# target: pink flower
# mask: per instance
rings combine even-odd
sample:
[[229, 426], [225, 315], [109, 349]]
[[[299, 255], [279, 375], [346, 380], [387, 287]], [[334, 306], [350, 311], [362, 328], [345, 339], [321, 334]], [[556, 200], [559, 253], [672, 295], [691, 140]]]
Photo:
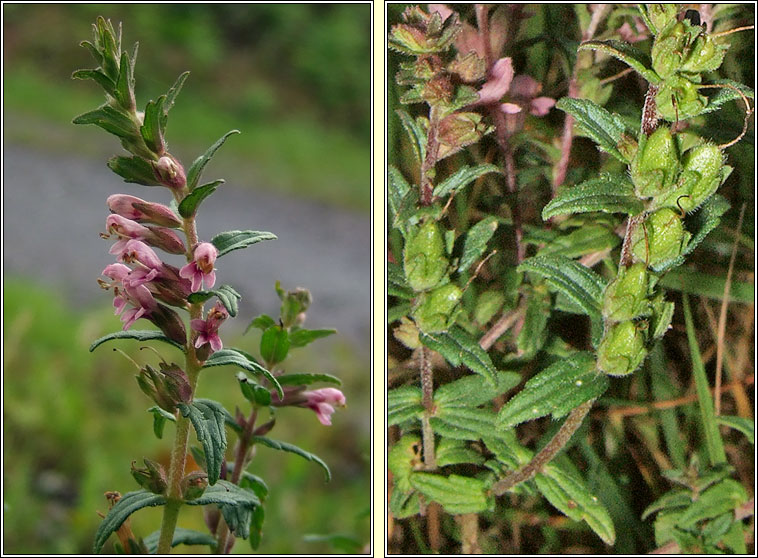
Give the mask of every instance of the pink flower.
[[331, 416], [335, 410], [333, 405], [341, 406], [345, 407], [346, 401], [344, 394], [339, 390], [335, 388], [324, 388], [312, 391], [304, 391], [301, 395], [307, 399], [302, 405], [313, 410], [317, 415], [318, 419], [323, 425], [327, 426], [331, 425]]
[[222, 349], [223, 345], [218, 333], [218, 329], [228, 316], [226, 308], [221, 303], [217, 303], [209, 312], [205, 320], [199, 319], [195, 319], [191, 321], [191, 328], [199, 333], [195, 342], [195, 346], [197, 349], [208, 342], [214, 352]]
[[499, 101], [508, 91], [514, 76], [511, 58], [500, 58], [492, 67], [489, 74], [491, 76], [478, 92], [479, 96], [478, 104], [490, 104]]
[[116, 194], [110, 196], [107, 200], [107, 205], [112, 212], [128, 219], [139, 222], [147, 222], [168, 227], [177, 227], [181, 225], [181, 220], [168, 206], [143, 200], [134, 196], [123, 194]]
[[513, 78], [509, 92], [511, 97], [518, 103], [529, 106], [529, 110], [532, 115], [539, 116], [545, 116], [556, 103], [555, 99], [547, 97], [536, 97], [541, 91], [542, 85], [529, 75], [518, 75]]
[[102, 237], [107, 238], [111, 233], [116, 235], [120, 238], [111, 248], [109, 252], [112, 254], [120, 254], [124, 249], [127, 243], [131, 239], [145, 239], [151, 234], [148, 228], [120, 215], [112, 214], [106, 218], [106, 227], [107, 233]]
[[[144, 284], [137, 282], [132, 283], [130, 279], [134, 272], [124, 264], [117, 263], [106, 266], [102, 274], [114, 280], [113, 284], [101, 283], [104, 288], [114, 287], [114, 299], [113, 303], [116, 315], [122, 314], [123, 329], [127, 330], [138, 319], [142, 317], [148, 317], [158, 306], [150, 291]], [[127, 304], [131, 304], [132, 308], [125, 311]]]
[[120, 254], [120, 259], [126, 263], [138, 263], [148, 269], [154, 269], [160, 271], [164, 268], [164, 264], [153, 250], [143, 242], [139, 240], [133, 239], [127, 241]]
[[179, 275], [184, 278], [190, 279], [192, 283], [191, 287], [192, 292], [196, 292], [200, 289], [203, 282], [207, 288], [212, 288], [215, 283], [215, 276], [214, 265], [218, 252], [214, 245], [210, 243], [205, 242], [197, 245], [194, 250], [193, 255], [193, 260], [179, 270]]

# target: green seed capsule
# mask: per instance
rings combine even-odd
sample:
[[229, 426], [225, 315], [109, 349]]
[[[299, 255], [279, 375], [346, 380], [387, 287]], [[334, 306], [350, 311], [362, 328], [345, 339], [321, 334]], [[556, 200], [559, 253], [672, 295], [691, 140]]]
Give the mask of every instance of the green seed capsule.
[[422, 293], [416, 298], [411, 314], [419, 330], [429, 334], [447, 330], [454, 320], [462, 294], [461, 289], [454, 284], [450, 283], [430, 291]]
[[627, 321], [645, 314], [649, 311], [648, 294], [649, 276], [644, 263], [638, 262], [627, 268], [621, 267], [615, 280], [610, 283], [604, 292], [603, 315], [607, 320], [616, 322]]
[[666, 80], [673, 76], [681, 66], [682, 54], [690, 37], [687, 26], [682, 22], [677, 22], [672, 25], [667, 25], [663, 31], [656, 36], [651, 52], [652, 66], [654, 71], [664, 80]]
[[642, 133], [636, 154], [631, 165], [631, 177], [634, 184], [636, 194], [640, 197], [652, 197], [660, 194], [672, 188], [680, 169], [679, 152], [675, 139], [667, 126], [660, 126], [648, 138]]
[[698, 74], [718, 69], [722, 64], [728, 45], [717, 44], [715, 40], [698, 26], [699, 32], [697, 36], [686, 49], [679, 72]]
[[675, 4], [646, 4], [645, 6], [648, 18], [653, 26], [652, 30], [654, 34], [659, 34], [669, 25], [675, 22], [678, 8]]
[[653, 201], [656, 207], [668, 206], [677, 207], [686, 212], [692, 211], [698, 207], [716, 191], [726, 177], [722, 171], [724, 167], [724, 157], [718, 146], [711, 144], [703, 144], [695, 147], [686, 152], [683, 158], [683, 171], [680, 178], [680, 185], [671, 192]]
[[699, 115], [707, 105], [708, 99], [699, 93], [698, 85], [685, 77], [675, 76], [666, 81], [659, 89], [656, 98], [657, 109], [663, 119], [672, 122], [687, 119]]
[[669, 208], [664, 208], [656, 211], [647, 217], [645, 221], [637, 226], [632, 233], [631, 238], [632, 253], [635, 262], [645, 262], [652, 267], [656, 268], [680, 255], [684, 244], [686, 232], [683, 227], [679, 213]]
[[406, 280], [413, 290], [418, 292], [430, 289], [438, 285], [446, 275], [449, 265], [444, 252], [444, 237], [437, 222], [430, 220], [420, 225], [416, 231], [410, 235], [404, 249], [404, 269]]
[[597, 367], [606, 374], [616, 376], [626, 375], [635, 371], [643, 361], [647, 352], [644, 345], [644, 335], [638, 323], [633, 321], [627, 321], [613, 325], [607, 332], [598, 348], [597, 359]]

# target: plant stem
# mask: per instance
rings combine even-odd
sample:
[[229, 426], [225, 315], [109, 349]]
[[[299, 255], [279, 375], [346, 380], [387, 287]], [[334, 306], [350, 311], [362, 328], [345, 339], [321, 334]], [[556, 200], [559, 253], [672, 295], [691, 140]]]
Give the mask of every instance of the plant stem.
[[570, 414], [559, 430], [543, 449], [525, 466], [507, 476], [493, 485], [492, 490], [493, 494], [500, 496], [517, 484], [529, 480], [535, 475], [562, 450], [582, 423], [592, 406], [594, 398], [575, 408]]
[[420, 347], [420, 369], [422, 393], [422, 403], [424, 407], [424, 413], [422, 419], [422, 436], [424, 465], [426, 470], [431, 470], [436, 469], [436, 463], [434, 441], [434, 433], [429, 422], [433, 411], [433, 372], [430, 358], [425, 347]]
[[[177, 417], [174, 444], [172, 449], [168, 480], [167, 501], [164, 509], [157, 554], [169, 554], [180, 508], [183, 502], [182, 498], [181, 483], [184, 475], [190, 426], [190, 421], [179, 413]], [[197, 358], [194, 345], [196, 334], [190, 331], [189, 339], [185, 348], [185, 366], [191, 389], [192, 399], [195, 392], [202, 363]], [[194, 246], [197, 242], [196, 224], [194, 217], [184, 219], [183, 228], [187, 241], [187, 260], [192, 261]], [[203, 310], [203, 303], [189, 304], [190, 320], [202, 318]], [[174, 191], [174, 196], [179, 202], [186, 193], [186, 189], [180, 192]]]

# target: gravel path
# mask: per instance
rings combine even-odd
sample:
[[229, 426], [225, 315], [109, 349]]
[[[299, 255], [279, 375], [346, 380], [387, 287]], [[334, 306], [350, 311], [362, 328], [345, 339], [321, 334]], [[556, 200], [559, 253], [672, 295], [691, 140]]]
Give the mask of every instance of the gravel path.
[[[287, 290], [300, 285], [311, 290], [314, 299], [307, 325], [313, 328], [335, 327], [362, 351], [368, 352], [370, 345], [370, 220], [369, 215], [337, 209], [313, 202], [282, 197], [269, 193], [252, 191], [228, 183], [223, 185], [203, 205], [198, 222], [200, 238], [207, 240], [224, 230], [249, 229], [274, 232], [279, 238], [225, 255], [217, 263], [219, 284], [231, 284], [243, 295], [236, 324], [240, 330], [253, 317], [263, 312], [277, 317], [279, 301], [273, 288], [277, 278]], [[105, 229], [106, 197], [114, 193], [128, 193], [153, 201], [168, 202], [167, 193], [160, 188], [151, 188], [125, 183], [102, 164], [93, 160], [55, 154], [5, 143], [3, 166], [3, 260], [5, 275], [22, 275], [43, 281], [72, 304], [85, 308], [110, 303], [110, 295], [97, 287], [96, 279], [100, 271], [114, 259], [107, 252], [112, 241], [103, 240], [97, 235]], [[180, 266], [183, 258], [169, 255], [165, 261]], [[224, 176], [223, 169], [214, 169], [213, 175]]]

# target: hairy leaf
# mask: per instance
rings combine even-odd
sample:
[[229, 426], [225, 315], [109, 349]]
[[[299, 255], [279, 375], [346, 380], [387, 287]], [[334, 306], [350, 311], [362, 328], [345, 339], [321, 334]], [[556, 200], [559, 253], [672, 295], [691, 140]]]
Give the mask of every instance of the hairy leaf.
[[249, 533], [253, 509], [260, 505], [260, 501], [252, 491], [244, 489], [230, 482], [220, 479], [214, 486], [209, 486], [199, 498], [185, 502], [186, 504], [202, 506], [212, 504], [218, 505], [230, 530], [236, 537], [247, 538]]
[[178, 211], [181, 216], [187, 218], [192, 217], [196, 212], [202, 201], [214, 193], [217, 188], [226, 181], [222, 179], [219, 179], [200, 186], [191, 191], [180, 203], [178, 207]]
[[136, 156], [131, 157], [115, 156], [107, 161], [107, 166], [114, 172], [123, 178], [126, 183], [135, 183], [148, 186], [161, 186], [162, 184], [157, 180], [152, 166], [143, 158]]
[[435, 456], [436, 462], [438, 467], [460, 464], [482, 464], [485, 458], [478, 452], [468, 447], [464, 441], [456, 440], [448, 438], [442, 438], [439, 442], [436, 449]]
[[460, 440], [478, 440], [492, 434], [494, 430], [495, 418], [494, 412], [488, 409], [452, 406], [450, 407], [440, 407], [436, 409], [435, 414], [430, 420], [431, 427], [436, 433], [444, 437]]
[[426, 134], [419, 124], [404, 110], [399, 109], [395, 111], [399, 118], [402, 125], [409, 137], [413, 152], [418, 163], [421, 164], [426, 156], [426, 147], [427, 139]]
[[289, 333], [290, 346], [293, 348], [303, 347], [318, 339], [326, 337], [338, 332], [334, 329], [295, 329]]
[[93, 553], [98, 554], [111, 534], [118, 530], [118, 529], [130, 515], [142, 508], [163, 505], [167, 502], [162, 495], [154, 494], [146, 490], [139, 490], [141, 491], [130, 492], [121, 497], [119, 501], [111, 508], [96, 531], [93, 547]]
[[494, 234], [498, 225], [497, 220], [494, 216], [489, 216], [479, 222], [469, 229], [465, 239], [463, 251], [458, 269], [461, 273], [467, 270], [475, 261], [481, 257], [486, 249], [487, 244]]
[[485, 483], [478, 479], [454, 475], [446, 476], [423, 472], [415, 472], [410, 475], [410, 484], [430, 500], [438, 502], [449, 514], [479, 513], [491, 509], [494, 505], [494, 498], [488, 495]]
[[111, 133], [119, 137], [126, 139], [134, 138], [138, 133], [135, 123], [121, 110], [112, 107], [108, 105], [103, 105], [97, 109], [81, 115], [72, 120], [74, 124], [94, 124]]
[[205, 456], [209, 484], [214, 485], [219, 478], [221, 468], [224, 458], [227, 442], [224, 426], [225, 422], [225, 413], [221, 404], [215, 401], [204, 399], [197, 399], [190, 404], [180, 403], [177, 406], [184, 417], [188, 417], [196, 431], [198, 441], [202, 444]]
[[699, 521], [716, 517], [727, 512], [731, 512], [736, 508], [747, 501], [748, 497], [745, 489], [739, 482], [727, 478], [705, 490], [679, 518], [678, 525], [685, 529], [693, 527]]
[[232, 287], [228, 285], [222, 285], [217, 288], [208, 290], [203, 290], [190, 294], [187, 299], [191, 303], [203, 302], [214, 296], [216, 296], [226, 309], [231, 317], [236, 317], [238, 310], [238, 302], [242, 296]]
[[[217, 541], [213, 536], [207, 533], [203, 533], [189, 529], [181, 528], [175, 528], [171, 547], [175, 547], [181, 544], [188, 545], [207, 545], [212, 549], [216, 548]], [[160, 529], [144, 538], [144, 542], [150, 554], [156, 554], [160, 536]]]
[[157, 406], [152, 406], [147, 411], [153, 414], [154, 419], [153, 422], [153, 427], [154, 433], [158, 439], [161, 439], [166, 421], [176, 422], [176, 418], [173, 414]]
[[748, 99], [754, 99], [754, 91], [747, 86], [731, 80], [725, 79], [713, 80], [713, 84], [725, 85], [726, 87], [719, 89], [717, 93], [709, 98], [707, 106], [698, 114], [704, 114], [718, 110], [725, 104], [732, 101], [737, 101], [742, 108], [744, 108], [742, 98], [735, 89], [743, 93]]
[[661, 78], [651, 69], [652, 63], [650, 56], [629, 44], [625, 42], [613, 39], [603, 41], [595, 40], [583, 42], [579, 47], [579, 50], [596, 50], [614, 57], [625, 63], [637, 72], [650, 83], [654, 85], [661, 83]]
[[735, 416], [721, 415], [716, 420], [721, 424], [737, 430], [746, 436], [749, 442], [754, 445], [754, 425], [753, 421], [744, 417]]
[[519, 384], [521, 380], [521, 376], [515, 372], [496, 371], [496, 384], [494, 385], [482, 376], [476, 375], [469, 375], [439, 387], [434, 393], [435, 406], [446, 407], [460, 406], [465, 407], [475, 407], [483, 404], [506, 392]]
[[302, 457], [307, 460], [317, 464], [325, 471], [325, 478], [328, 483], [331, 479], [331, 473], [329, 468], [325, 462], [319, 457], [296, 446], [295, 445], [261, 436], [254, 436], [253, 439], [255, 443], [259, 443], [273, 449], [293, 453]]
[[231, 365], [238, 366], [256, 375], [262, 375], [268, 379], [279, 395], [280, 399], [283, 398], [283, 392], [281, 386], [275, 376], [269, 371], [241, 351], [236, 349], [222, 349], [213, 353], [204, 363], [203, 368], [216, 366]]
[[334, 376], [328, 374], [306, 373], [295, 373], [277, 376], [277, 379], [281, 385], [308, 385], [319, 382], [328, 383], [340, 386], [342, 383], [340, 379]]
[[491, 164], [483, 164], [472, 167], [467, 165], [463, 166], [453, 174], [435, 187], [433, 193], [434, 197], [441, 197], [455, 193], [485, 174], [493, 172], [501, 172], [500, 168]]
[[438, 352], [453, 366], [464, 365], [474, 372], [485, 377], [492, 386], [497, 385], [496, 376], [496, 371], [489, 356], [469, 334], [459, 327], [455, 326], [446, 332], [438, 333], [431, 335], [421, 332], [420, 339], [424, 345]]
[[180, 75], [172, 86], [166, 94], [166, 98], [164, 104], [164, 112], [167, 114], [171, 108], [172, 108], [176, 98], [180, 91], [185, 81], [191, 72], [185, 71]]
[[231, 135], [240, 133], [239, 130], [231, 130], [214, 143], [206, 152], [194, 161], [186, 175], [187, 181], [187, 187], [191, 192], [197, 185], [204, 169], [216, 152]]
[[628, 164], [630, 160], [619, 148], [626, 128], [624, 123], [618, 115], [612, 114], [602, 107], [589, 100], [564, 97], [557, 102], [556, 107], [572, 115], [584, 133], [598, 144], [598, 148], [612, 155], [624, 164]]
[[162, 154], [165, 148], [162, 122], [164, 114], [163, 109], [163, 105], [165, 101], [165, 95], [162, 95], [155, 101], [148, 102], [144, 114], [144, 122], [140, 129], [140, 132], [146, 144], [151, 151], [157, 154]]
[[588, 180], [578, 185], [560, 190], [556, 197], [543, 208], [542, 215], [543, 221], [557, 215], [572, 214], [594, 212], [638, 214], [644, 209], [643, 203], [634, 195], [634, 186], [626, 175], [619, 174], [604, 174], [597, 178]]
[[184, 351], [184, 346], [173, 340], [165, 336], [161, 331], [155, 330], [127, 330], [112, 333], [104, 336], [94, 341], [89, 348], [90, 352], [94, 351], [98, 346], [108, 341], [123, 339], [132, 339], [140, 341], [156, 340], [164, 342], [174, 346]]
[[411, 419], [416, 418], [420, 419], [423, 412], [423, 408], [421, 398], [422, 396], [420, 388], [413, 386], [402, 386], [388, 392], [387, 407], [387, 416], [388, 426], [399, 424]]
[[234, 250], [238, 250], [265, 240], [273, 240], [278, 238], [275, 235], [269, 232], [247, 230], [245, 231], [227, 231], [216, 236], [211, 239], [211, 243], [217, 248], [219, 257], [228, 253]]

